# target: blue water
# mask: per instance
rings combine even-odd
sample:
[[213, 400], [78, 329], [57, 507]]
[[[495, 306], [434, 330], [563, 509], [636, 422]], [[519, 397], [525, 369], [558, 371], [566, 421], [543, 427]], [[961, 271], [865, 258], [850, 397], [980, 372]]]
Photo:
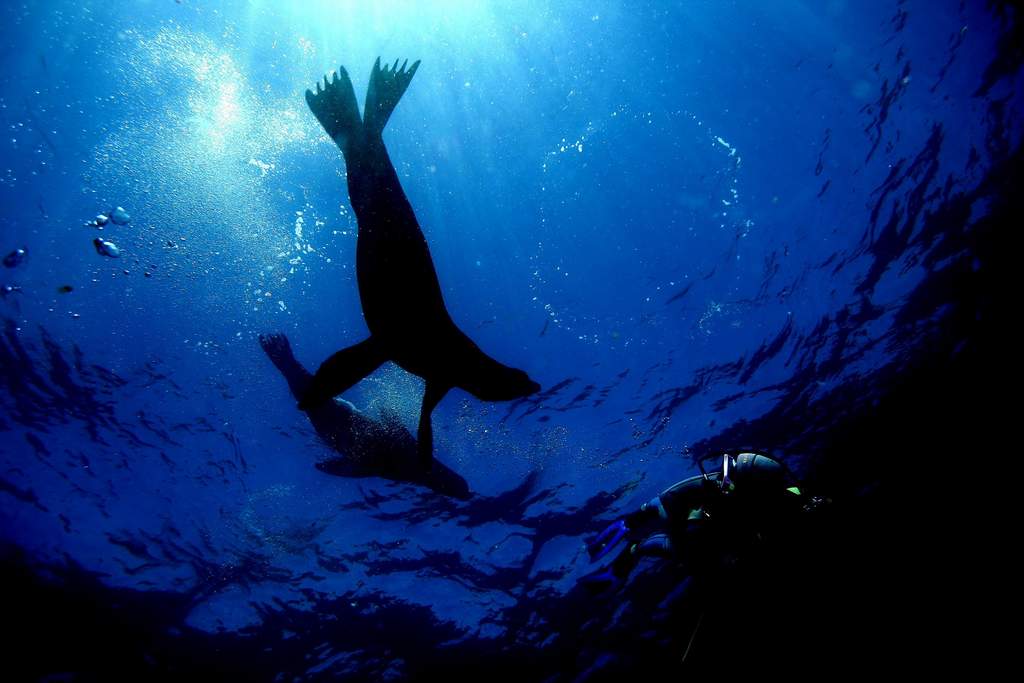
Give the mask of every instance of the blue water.
[[[972, 347], [971, 327], [988, 298], [959, 277], [985, 282], [993, 240], [1013, 225], [987, 222], [1007, 199], [1021, 140], [1020, 15], [1013, 3], [910, 0], [634, 3], [606, 2], [167, 2], [27, 2], [0, 7], [0, 252], [26, 248], [25, 261], [0, 270], [0, 285], [16, 286], [0, 300], [0, 517], [5, 560], [46, 599], [47, 621], [69, 626], [38, 647], [65, 653], [51, 660], [26, 657], [30, 680], [57, 673], [106, 680], [117, 672], [234, 671], [237, 678], [392, 680], [523, 667], [523, 680], [567, 680], [662, 663], [607, 636], [615, 626], [635, 636], [661, 627], [628, 618], [630, 592], [600, 603], [571, 603], [577, 579], [590, 570], [582, 539], [696, 469], [693, 459], [723, 447], [772, 451], [805, 477], [822, 470], [823, 445], [843, 418], [877, 407], [911, 369]], [[366, 335], [355, 278], [356, 224], [345, 187], [343, 158], [306, 107], [303, 92], [341, 63], [349, 69], [360, 101], [375, 57], [423, 60], [384, 137], [427, 239], [451, 316], [486, 352], [541, 382], [542, 393], [511, 403], [486, 403], [454, 390], [433, 413], [436, 457], [465, 478], [475, 496], [462, 502], [410, 483], [329, 476], [313, 466], [336, 455], [319, 439], [256, 340], [265, 332], [283, 332], [307, 369]], [[389, 363], [344, 395], [370, 416], [393, 414], [415, 432], [423, 382]], [[878, 474], [830, 464], [832, 496], [855, 498], [878, 484]], [[668, 630], [664, 662], [677, 662], [689, 632]], [[86, 223], [119, 205], [131, 216], [126, 225]], [[649, 573], [675, 586], [671, 565], [645, 566]], [[118, 246], [117, 259], [96, 253], [97, 236]], [[123, 629], [143, 636], [111, 649]]]

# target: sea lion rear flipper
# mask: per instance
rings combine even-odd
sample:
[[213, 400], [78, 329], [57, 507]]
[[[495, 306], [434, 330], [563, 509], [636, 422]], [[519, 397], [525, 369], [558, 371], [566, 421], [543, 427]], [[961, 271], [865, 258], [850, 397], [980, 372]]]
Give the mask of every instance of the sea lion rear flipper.
[[398, 102], [406, 90], [420, 63], [419, 59], [406, 70], [407, 61], [398, 69], [398, 59], [391, 68], [386, 65], [381, 69], [379, 56], [372, 69], [364, 107], [364, 119], [365, 131], [368, 136], [381, 133]]
[[317, 371], [299, 404], [300, 410], [308, 410], [343, 392], [371, 373], [387, 359], [386, 354], [371, 336], [369, 339], [335, 353], [324, 362]]
[[431, 383], [428, 380], [423, 399], [417, 437], [417, 449], [421, 464], [425, 470], [430, 470], [433, 460], [433, 442], [431, 416], [433, 411], [444, 396], [449, 391], [450, 387], [441, 385], [435, 382]]
[[310, 108], [328, 134], [344, 152], [349, 142], [360, 134], [362, 125], [353, 86], [344, 66], [334, 73], [332, 82], [325, 75], [322, 90], [319, 81], [316, 87], [316, 93], [307, 89], [305, 94], [307, 103]]

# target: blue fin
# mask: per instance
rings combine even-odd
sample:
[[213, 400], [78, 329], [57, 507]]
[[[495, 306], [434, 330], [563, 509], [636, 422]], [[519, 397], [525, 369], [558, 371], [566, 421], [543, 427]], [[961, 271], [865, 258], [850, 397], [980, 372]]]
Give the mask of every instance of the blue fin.
[[593, 563], [606, 556], [625, 536], [630, 531], [623, 519], [620, 519], [613, 522], [607, 527], [593, 540], [587, 543], [587, 549]]

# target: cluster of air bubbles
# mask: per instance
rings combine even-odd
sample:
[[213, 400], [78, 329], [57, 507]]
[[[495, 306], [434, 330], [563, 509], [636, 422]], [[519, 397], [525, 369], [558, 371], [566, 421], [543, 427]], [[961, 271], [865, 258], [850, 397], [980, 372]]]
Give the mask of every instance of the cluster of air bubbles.
[[309, 503], [308, 499], [301, 496], [294, 485], [276, 484], [250, 494], [236, 519], [242, 533], [259, 546], [271, 550], [276, 554], [302, 554], [321, 533], [327, 523], [310, 515], [302, 516], [301, 502]]
[[548, 325], [561, 326], [562, 318], [551, 303], [541, 301], [541, 293], [547, 289], [548, 282], [541, 264], [545, 254], [544, 242], [538, 241], [536, 251], [529, 256], [531, 263], [531, 278], [530, 288], [533, 294], [531, 300], [534, 304], [542, 307], [546, 317], [544, 330], [546, 330]]
[[[5, 268], [12, 269], [16, 268], [23, 264], [28, 258], [28, 251], [27, 247], [20, 247], [15, 249], [5, 256], [3, 260], [3, 264]], [[21, 285], [6, 283], [0, 286], [0, 296], [4, 299], [11, 295], [19, 293], [22, 291]]]
[[250, 158], [249, 165], [253, 166], [259, 170], [262, 177], [266, 177], [270, 172], [274, 170], [275, 166], [273, 163], [267, 163], [255, 158]]
[[127, 225], [130, 221], [130, 217], [126, 210], [121, 206], [117, 206], [112, 210], [105, 213], [101, 213], [84, 224], [88, 227], [94, 227], [101, 230], [109, 223], [120, 226]]
[[718, 213], [719, 227], [724, 229], [736, 227], [741, 237], [746, 237], [754, 225], [754, 221], [748, 217], [738, 215], [740, 206], [739, 177], [738, 172], [742, 166], [742, 158], [737, 148], [721, 136], [712, 131], [694, 114], [686, 112], [686, 116], [705, 134], [709, 145], [716, 149], [725, 151], [730, 162], [728, 183], [725, 189], [726, 195], [717, 198], [722, 209]]
[[395, 416], [408, 427], [412, 428], [416, 425], [421, 407], [424, 385], [421, 379], [391, 364], [386, 364], [362, 382], [366, 399], [365, 411], [372, 416], [381, 418]]
[[506, 422], [503, 418], [509, 409], [506, 404], [483, 403], [465, 398], [458, 405], [455, 421], [456, 429], [451, 431], [458, 436], [450, 442], [461, 460], [478, 460], [485, 454], [500, 453], [502, 461], [514, 461], [530, 464], [530, 469], [543, 469], [548, 463], [567, 457], [570, 432], [565, 426], [557, 424], [548, 425], [530, 431], [529, 435], [522, 429]]
[[[110, 133], [96, 146], [85, 179], [86, 193], [109, 196], [131, 192], [136, 196], [134, 212], [145, 213], [152, 227], [148, 248], [143, 243], [132, 247], [162, 250], [168, 258], [167, 273], [182, 271], [187, 278], [217, 278], [220, 286], [190, 290], [209, 293], [208, 302], [223, 305], [224, 284], [231, 283], [249, 312], [272, 307], [275, 312], [286, 311], [284, 279], [297, 272], [314, 251], [309, 241], [309, 220], [301, 237], [293, 240], [280, 228], [288, 213], [280, 204], [295, 201], [292, 193], [282, 192], [279, 174], [289, 170], [282, 153], [312, 143], [315, 120], [304, 115], [301, 98], [276, 99], [269, 84], [256, 81], [242, 69], [232, 46], [172, 24], [151, 34], [135, 31], [126, 32], [126, 48], [118, 57], [122, 110], [131, 114], [109, 126]], [[115, 223], [113, 212], [100, 215]], [[185, 286], [175, 279], [171, 286]]]
[[[681, 110], [667, 113], [665, 123], [678, 129], [678, 119], [690, 122], [696, 146], [705, 148], [704, 162], [710, 165], [715, 182], [696, 193], [680, 187], [680, 201], [694, 216], [684, 227], [692, 234], [714, 228], [737, 238], [747, 237], [755, 222], [744, 212], [740, 184], [743, 159], [739, 149], [724, 136], [715, 131], [693, 113]], [[572, 280], [570, 264], [564, 261], [561, 250], [554, 247], [566, 236], [555, 231], [545, 210], [545, 202], [563, 202], [563, 197], [549, 196], [540, 203], [540, 237], [530, 255], [532, 301], [544, 312], [542, 334], [555, 327], [570, 333], [581, 343], [627, 345], [631, 341], [617, 332], [624, 325], [574, 309], [572, 302], [565, 299], [565, 284]], [[541, 162], [541, 193], [550, 194], [557, 179], [552, 174], [558, 163], [586, 163], [587, 151], [608, 143], [605, 138], [613, 135], [613, 127], [624, 125], [653, 125], [659, 120], [654, 112], [634, 109], [623, 103], [611, 110], [607, 116], [588, 120], [577, 134], [563, 136], [544, 156]], [[645, 305], [659, 301], [662, 290], [676, 289], [680, 278], [675, 277], [653, 283], [653, 289], [637, 302]], [[706, 323], [719, 312], [712, 305], [701, 320]], [[569, 190], [555, 188], [561, 194]]]
[[[588, 122], [585, 127], [583, 132], [571, 140], [563, 137], [555, 149], [549, 152], [548, 156], [552, 157], [567, 153], [583, 153], [587, 138], [597, 130], [592, 122]], [[547, 161], [542, 166], [543, 171], [547, 172]]]
[[[53, 127], [45, 101], [40, 90], [33, 90], [34, 97], [31, 107], [25, 107], [22, 111], [27, 120], [11, 122], [6, 127], [7, 137], [3, 140], [13, 150], [21, 153], [8, 159], [12, 164], [0, 172], [0, 187], [12, 187], [29, 182], [55, 168], [54, 163], [57, 157], [59, 134]], [[12, 109], [11, 114], [15, 115], [20, 106], [9, 107], [5, 99], [0, 95], [0, 113]], [[70, 104], [65, 103], [66, 108], [70, 108]], [[31, 155], [25, 153], [31, 149]]]
[[698, 321], [697, 326], [700, 331], [709, 336], [712, 332], [711, 325], [712, 321], [719, 317], [723, 312], [723, 304], [714, 300], [710, 300]]
[[[99, 214], [84, 224], [88, 227], [93, 227], [102, 231], [108, 224], [123, 226], [129, 224], [130, 216], [122, 206], [117, 206], [111, 211]], [[121, 254], [120, 248], [110, 240], [96, 237], [92, 243], [98, 255], [114, 258], [119, 258]]]
[[[255, 312], [266, 309], [269, 303], [278, 313], [289, 313], [289, 308], [283, 297], [278, 295], [289, 285], [292, 278], [309, 273], [311, 264], [317, 260], [326, 264], [332, 263], [331, 257], [317, 249], [313, 241], [327, 224], [327, 220], [314, 214], [312, 204], [306, 203], [303, 208], [294, 210], [290, 243], [275, 251], [276, 261], [261, 267], [245, 285], [245, 301], [248, 308]], [[340, 234], [348, 235], [348, 231], [341, 231]], [[334, 230], [332, 234], [339, 234], [338, 230]]]
[[470, 455], [485, 453], [501, 453], [503, 460], [521, 460], [529, 457], [531, 452], [527, 445], [515, 437], [517, 433], [497, 419], [495, 404], [483, 404], [479, 402], [465, 399], [459, 403], [455, 422], [457, 429], [459, 450], [468, 450]]
[[[570, 278], [570, 273], [559, 261], [551, 265], [545, 253], [545, 240], [538, 240], [536, 249], [529, 257], [531, 264], [531, 301], [542, 308], [545, 317], [540, 334], [545, 334], [552, 327], [576, 333], [580, 341], [597, 343], [597, 336], [581, 334], [577, 331], [586, 316], [578, 314], [571, 314], [552, 303], [551, 294]], [[554, 163], [567, 155], [582, 158], [591, 141], [600, 137], [608, 126], [628, 111], [624, 104], [611, 111], [607, 121], [596, 123], [592, 120], [587, 121], [577, 134], [562, 137], [545, 155], [541, 163], [541, 179], [540, 192], [548, 193], [550, 181], [549, 174]], [[542, 235], [548, 227], [548, 219], [541, 204], [539, 219]], [[574, 96], [575, 92], [570, 90], [568, 97]]]
[[216, 340], [210, 339], [206, 340], [200, 339], [194, 340], [187, 337], [183, 342], [184, 346], [191, 349], [199, 355], [208, 356], [215, 356], [221, 353], [225, 350], [223, 345]]
[[93, 241], [93, 245], [97, 253], [102, 256], [106, 256], [112, 258], [116, 258], [120, 257], [120, 250], [113, 242], [96, 237]]
[[21, 247], [15, 249], [5, 256], [3, 260], [3, 265], [7, 268], [11, 269], [16, 268], [24, 263], [28, 257], [28, 251], [27, 247]]
[[[130, 221], [130, 216], [123, 207], [117, 206], [113, 210], [100, 214], [85, 223], [86, 226], [101, 230], [109, 224], [121, 226], [127, 225]], [[118, 258], [122, 255], [120, 249], [112, 240], [97, 237], [92, 240], [92, 245], [95, 251], [99, 255], [111, 258]], [[9, 269], [16, 269], [27, 261], [29, 252], [28, 247], [19, 247], [6, 255], [3, 260], [3, 265]], [[23, 291], [21, 286], [14, 284], [3, 284], [0, 293], [4, 298]], [[63, 284], [58, 286], [56, 290], [58, 294], [70, 294], [76, 288], [69, 284]], [[76, 319], [79, 314], [72, 314]]]

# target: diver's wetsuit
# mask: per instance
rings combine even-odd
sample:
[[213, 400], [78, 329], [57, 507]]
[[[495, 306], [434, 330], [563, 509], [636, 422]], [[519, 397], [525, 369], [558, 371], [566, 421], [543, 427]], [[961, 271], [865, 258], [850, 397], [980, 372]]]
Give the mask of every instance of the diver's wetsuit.
[[[771, 523], [774, 517], [800, 508], [801, 494], [781, 464], [768, 456], [751, 453], [742, 453], [734, 457], [726, 456], [728, 464], [721, 472], [696, 476], [680, 481], [623, 518], [629, 543], [607, 569], [590, 576], [603, 582], [625, 579], [643, 556], [684, 557], [694, 570], [707, 563], [714, 563], [726, 553], [733, 552]], [[643, 533], [656, 525], [664, 529], [654, 533]]]

